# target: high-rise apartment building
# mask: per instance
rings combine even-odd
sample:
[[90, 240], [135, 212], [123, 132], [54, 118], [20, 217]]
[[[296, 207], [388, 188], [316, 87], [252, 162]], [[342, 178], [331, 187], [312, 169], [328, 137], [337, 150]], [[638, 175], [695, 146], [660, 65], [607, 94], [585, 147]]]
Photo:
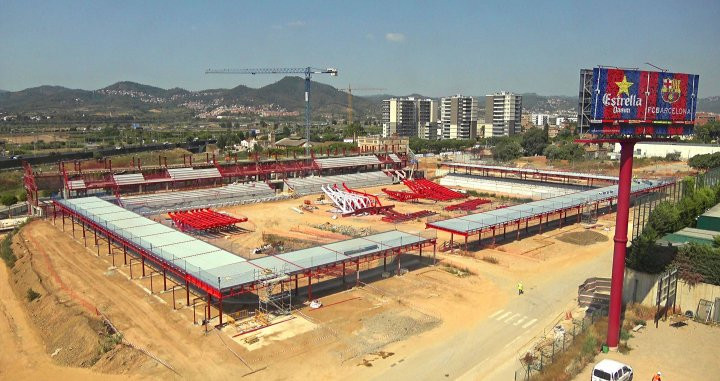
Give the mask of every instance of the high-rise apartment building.
[[522, 96], [507, 92], [501, 92], [486, 96], [485, 119], [485, 123], [492, 124], [492, 132], [493, 136], [507, 136], [521, 133], [522, 101]]
[[411, 98], [393, 98], [383, 101], [383, 137], [397, 136], [404, 137], [418, 136], [428, 139], [434, 139], [436, 134], [434, 125], [435, 126], [437, 119], [437, 105], [435, 101], [430, 99], [418, 99], [410, 97]]
[[449, 97], [444, 97], [441, 101], [441, 122], [443, 139], [468, 139], [475, 138], [477, 134], [477, 122], [478, 106], [475, 98], [468, 96], [457, 95]]
[[438, 138], [437, 133], [438, 109], [437, 102], [431, 99], [417, 99], [418, 121], [418, 136], [425, 139], [431, 139], [433, 140]]

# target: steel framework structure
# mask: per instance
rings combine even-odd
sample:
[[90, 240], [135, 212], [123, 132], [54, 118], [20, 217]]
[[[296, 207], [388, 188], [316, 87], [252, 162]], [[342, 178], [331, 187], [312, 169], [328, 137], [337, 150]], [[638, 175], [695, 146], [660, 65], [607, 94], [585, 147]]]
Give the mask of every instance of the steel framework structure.
[[[134, 241], [121, 232], [109, 228], [94, 217], [90, 217], [64, 200], [53, 200], [53, 224], [60, 216], [64, 232], [66, 219], [69, 217], [74, 237], [76, 223], [80, 225], [84, 238], [87, 230], [94, 233], [96, 243], [104, 237], [108, 244], [108, 255], [112, 253], [111, 246], [115, 245], [122, 249], [125, 266], [128, 262], [128, 254], [142, 262], [142, 272], [144, 277], [146, 264], [163, 275], [163, 282], [165, 289], [167, 277], [171, 277], [185, 284], [186, 294], [186, 305], [190, 306], [190, 292], [191, 288], [206, 296], [208, 306], [217, 304], [219, 311], [219, 325], [223, 324], [222, 300], [246, 293], [256, 293], [274, 280], [280, 283], [295, 283], [295, 292], [297, 296], [299, 279], [308, 278], [308, 299], [312, 299], [312, 278], [335, 277], [342, 273], [344, 281], [347, 265], [356, 265], [358, 283], [360, 264], [382, 259], [386, 265], [387, 257], [399, 256], [404, 253], [418, 249], [421, 257], [424, 247], [432, 246], [434, 256], [436, 248], [436, 238], [419, 236], [397, 231], [393, 231], [288, 253], [267, 256], [247, 262], [255, 269], [253, 276], [245, 276], [226, 286], [220, 285], [220, 277], [217, 285], [203, 279], [196, 273], [177, 265], [175, 261], [158, 255], [157, 247], [150, 249]], [[324, 257], [308, 262], [306, 253], [316, 252]], [[146, 230], [152, 221], [140, 228]], [[351, 247], [343, 251], [338, 251], [342, 247]], [[137, 215], [124, 220], [142, 217]], [[206, 318], [210, 317], [209, 307]], [[103, 200], [91, 197], [99, 202]], [[135, 214], [126, 210], [125, 213]]]
[[551, 170], [520, 168], [485, 165], [480, 164], [458, 163], [442, 163], [441, 165], [452, 169], [453, 173], [457, 173], [458, 170], [465, 170], [465, 174], [473, 174], [473, 171], [479, 171], [481, 176], [489, 176], [494, 173], [501, 177], [511, 173], [522, 179], [535, 179], [546, 182], [559, 180], [563, 183], [569, 183], [570, 180], [582, 181], [586, 181], [588, 186], [593, 186], [595, 182], [602, 182], [608, 184], [614, 184], [618, 182], [618, 178], [613, 176], [600, 175], [596, 174]]
[[[190, 161], [189, 166], [183, 166], [171, 168], [166, 166], [150, 167], [147, 173], [139, 166], [132, 170], [141, 172], [135, 174], [143, 176], [129, 181], [119, 181], [114, 173], [118, 172], [122, 173], [126, 172], [128, 168], [107, 168], [100, 171], [83, 172], [80, 166], [76, 162], [73, 171], [68, 171], [63, 164], [59, 175], [62, 179], [66, 191], [74, 191], [80, 195], [90, 190], [103, 189], [110, 190], [117, 195], [127, 189], [142, 189], [152, 185], [165, 186], [168, 190], [180, 187], [197, 187], [211, 185], [216, 185], [220, 182], [238, 179], [244, 181], [251, 179], [258, 181], [270, 180], [274, 174], [277, 179], [293, 177], [300, 177], [311, 174], [331, 173], [338, 170], [368, 169], [368, 165], [363, 163], [354, 163], [350, 161], [338, 167], [324, 169], [318, 162], [313, 153], [310, 159], [300, 159], [284, 161], [244, 163], [219, 163], [214, 156], [207, 155], [207, 162], [197, 168], [216, 168], [220, 176], [210, 176], [203, 178], [174, 178], [169, 171], [185, 168], [196, 168]], [[385, 166], [397, 169], [406, 163], [408, 157], [392, 154], [374, 154], [378, 167]], [[52, 174], [44, 174], [45, 178]], [[392, 159], [394, 155], [399, 160]], [[130, 175], [119, 175], [126, 177]]]
[[[555, 215], [560, 222], [560, 227], [567, 218], [568, 212], [574, 211], [579, 223], [584, 208], [593, 208], [597, 214], [600, 204], [607, 203], [611, 207], [614, 200], [618, 198], [617, 185], [608, 187], [530, 203], [512, 207], [508, 207], [445, 220], [427, 223], [425, 227], [444, 231], [451, 234], [450, 245], [452, 247], [455, 235], [463, 236], [466, 246], [469, 236], [477, 234], [478, 240], [482, 240], [482, 233], [491, 232], [493, 240], [500, 229], [504, 237], [508, 227], [514, 227], [519, 239], [522, 224], [524, 224], [526, 232], [531, 221], [538, 220], [538, 225], [542, 233], [543, 219], [547, 225]], [[632, 194], [638, 195], [665, 189], [674, 186], [674, 182], [649, 182], [637, 184]]]

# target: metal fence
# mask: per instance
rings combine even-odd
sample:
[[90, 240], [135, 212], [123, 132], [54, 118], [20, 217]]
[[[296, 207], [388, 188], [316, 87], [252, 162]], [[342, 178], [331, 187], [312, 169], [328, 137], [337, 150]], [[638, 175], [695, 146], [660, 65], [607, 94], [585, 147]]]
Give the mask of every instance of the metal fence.
[[540, 374], [557, 359], [559, 355], [566, 351], [578, 337], [600, 318], [607, 315], [607, 310], [604, 309], [600, 310], [595, 310], [587, 314], [581, 319], [573, 319], [569, 326], [557, 323], [551, 331], [544, 335], [537, 340], [531, 349], [523, 353], [519, 357], [520, 367], [515, 371], [514, 380], [519, 381], [527, 381]]

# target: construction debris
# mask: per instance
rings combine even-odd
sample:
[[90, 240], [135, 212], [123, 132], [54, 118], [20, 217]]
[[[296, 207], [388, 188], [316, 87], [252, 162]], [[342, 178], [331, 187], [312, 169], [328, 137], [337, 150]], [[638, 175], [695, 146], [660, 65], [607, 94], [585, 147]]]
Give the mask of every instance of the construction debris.
[[337, 233], [356, 238], [371, 235], [378, 232], [370, 228], [356, 228], [351, 226], [330, 224], [331, 223], [324, 223], [326, 224], [312, 225], [312, 227], [322, 230]]

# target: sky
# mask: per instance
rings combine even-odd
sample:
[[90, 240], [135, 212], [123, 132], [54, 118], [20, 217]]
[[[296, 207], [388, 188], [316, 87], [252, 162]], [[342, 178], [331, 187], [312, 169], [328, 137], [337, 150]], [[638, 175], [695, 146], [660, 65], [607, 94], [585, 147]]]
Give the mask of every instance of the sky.
[[340, 88], [385, 88], [368, 93], [405, 94], [418, 93], [432, 97], [455, 94], [480, 95], [505, 90], [520, 93], [533, 92], [545, 95], [577, 95], [580, 69], [602, 65], [651, 69], [646, 62], [674, 71], [700, 75], [700, 97], [720, 95], [720, 1], [664, 1], [336, 1], [64, 1], [0, 0], [0, 89], [14, 91], [42, 85], [58, 85], [71, 88], [96, 89], [125, 80], [166, 88], [180, 87], [192, 90], [233, 87], [242, 84], [256, 88], [279, 80], [281, 76], [205, 75], [206, 68], [300, 67], [338, 68], [340, 76], [317, 75], [313, 79]]

